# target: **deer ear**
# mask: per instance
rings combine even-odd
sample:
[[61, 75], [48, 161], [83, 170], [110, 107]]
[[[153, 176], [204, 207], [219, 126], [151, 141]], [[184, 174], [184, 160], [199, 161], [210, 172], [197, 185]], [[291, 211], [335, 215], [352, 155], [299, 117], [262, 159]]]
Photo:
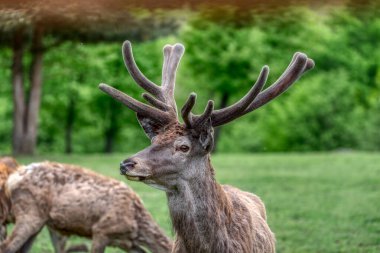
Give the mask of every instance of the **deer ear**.
[[214, 143], [214, 131], [212, 125], [211, 118], [209, 118], [202, 126], [198, 131], [200, 131], [199, 134], [199, 141], [205, 151], [209, 152], [213, 149]]
[[141, 116], [141, 115], [137, 113], [137, 118], [139, 122], [139, 123], [144, 130], [144, 131], [150, 140], [151, 139], [157, 135], [159, 131], [159, 130], [162, 126], [155, 121], [147, 117]]

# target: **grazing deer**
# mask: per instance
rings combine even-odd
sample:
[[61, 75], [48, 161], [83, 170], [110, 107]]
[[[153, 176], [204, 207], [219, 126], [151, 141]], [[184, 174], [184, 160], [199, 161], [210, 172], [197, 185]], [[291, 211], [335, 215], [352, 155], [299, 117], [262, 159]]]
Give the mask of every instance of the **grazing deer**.
[[[64, 246], [63, 235], [76, 235], [92, 239], [92, 253], [104, 253], [106, 246], [118, 247], [127, 252], [136, 253], [144, 253], [144, 246], [152, 252], [161, 253], [171, 252], [172, 244], [170, 240], [162, 231], [149, 213], [144, 207], [140, 199], [133, 190], [123, 183], [95, 173], [77, 166], [50, 162], [43, 162], [18, 167], [7, 178], [3, 192], [7, 198], [0, 198], [8, 203], [6, 217], [11, 217], [16, 222], [11, 234], [0, 246], [0, 253], [28, 252], [35, 237], [45, 224], [51, 232], [52, 238], [55, 249]], [[73, 252], [79, 249], [74, 247], [64, 252]]]
[[[11, 201], [5, 190], [5, 184], [11, 174], [17, 171], [20, 166], [14, 158], [10, 157], [0, 157], [0, 243], [6, 239], [7, 231], [7, 225], [14, 222], [14, 218], [11, 213]], [[84, 252], [88, 252], [88, 247], [84, 244], [74, 245], [67, 248], [66, 246], [67, 240], [67, 236], [62, 235], [52, 229], [53, 228], [48, 227], [49, 232], [55, 253], [63, 253]], [[27, 252], [29, 248], [25, 244], [23, 251]], [[31, 244], [27, 245], [31, 247]]]
[[256, 109], [267, 103], [282, 93], [305, 72], [314, 66], [313, 61], [304, 54], [296, 53], [284, 74], [271, 86], [265, 90], [261, 91], [267, 79], [269, 68], [264, 66], [256, 83], [242, 99], [231, 106], [214, 111], [213, 101], [209, 101], [202, 115], [193, 115], [191, 111], [195, 103], [196, 95], [192, 92], [181, 111], [184, 124], [179, 123], [174, 93], [176, 70], [185, 48], [179, 44], [164, 46], [164, 58], [161, 87], [148, 80], [139, 70], [133, 58], [130, 41], [126, 41], [123, 46], [124, 61], [129, 72], [138, 85], [151, 94], [144, 93], [143, 97], [150, 105], [145, 104], [105, 84], [100, 84], [99, 88], [137, 113], [138, 121], [152, 142], [152, 145], [120, 163], [120, 170], [129, 180], [140, 181], [157, 188], [166, 191], [171, 218], [176, 235], [176, 241], [172, 252], [185, 252], [192, 253], [199, 252], [210, 253], [275, 252], [275, 238], [266, 221], [266, 213], [264, 205], [258, 196], [227, 185], [221, 185], [216, 182], [213, 168], [210, 162], [210, 152], [213, 148], [213, 128], [223, 125]]

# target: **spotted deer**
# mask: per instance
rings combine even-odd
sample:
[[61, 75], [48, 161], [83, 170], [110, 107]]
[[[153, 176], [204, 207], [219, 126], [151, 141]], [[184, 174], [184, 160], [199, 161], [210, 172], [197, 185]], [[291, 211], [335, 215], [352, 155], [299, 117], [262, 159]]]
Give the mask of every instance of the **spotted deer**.
[[215, 110], [213, 101], [209, 100], [204, 111], [201, 115], [196, 115], [191, 112], [196, 100], [196, 93], [191, 93], [181, 110], [183, 125], [178, 119], [174, 92], [176, 71], [185, 48], [180, 44], [168, 45], [163, 48], [164, 59], [162, 73], [162, 85], [159, 86], [146, 78], [140, 71], [133, 58], [131, 43], [127, 40], [123, 45], [123, 53], [125, 64], [130, 74], [139, 86], [145, 90], [143, 97], [150, 105], [145, 104], [114, 88], [105, 84], [100, 84], [99, 88], [113, 98], [121, 102], [136, 113], [138, 121], [151, 141], [150, 146], [121, 162], [120, 167], [121, 172], [130, 180], [143, 182], [166, 192], [170, 214], [176, 237], [172, 252], [203, 253], [245, 253], [249, 252], [260, 253], [268, 253], [275, 252], [275, 238], [266, 221], [266, 211], [263, 203], [259, 197], [251, 193], [242, 191], [231, 186], [218, 184], [215, 179], [215, 173], [210, 161], [210, 153], [213, 148], [214, 128], [228, 123], [264, 105], [281, 94], [303, 74], [314, 66], [314, 62], [302, 53], [295, 53], [291, 63], [280, 78], [268, 88], [262, 91], [267, 79], [269, 68], [264, 65], [256, 82], [244, 97], [234, 104], [225, 108]]

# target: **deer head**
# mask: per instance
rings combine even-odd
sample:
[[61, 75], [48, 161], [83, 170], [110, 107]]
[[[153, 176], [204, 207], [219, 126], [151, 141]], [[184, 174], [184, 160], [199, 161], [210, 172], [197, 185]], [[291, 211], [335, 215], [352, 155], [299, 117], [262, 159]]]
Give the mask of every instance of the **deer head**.
[[184, 48], [181, 44], [167, 45], [163, 48], [164, 58], [162, 73], [162, 85], [158, 86], [146, 78], [139, 70], [134, 60], [132, 53], [131, 43], [127, 40], [123, 45], [123, 53], [125, 64], [129, 72], [138, 85], [142, 87], [147, 93], [143, 93], [143, 97], [150, 105], [138, 101], [124, 93], [105, 84], [99, 84], [100, 89], [136, 112], [138, 121], [151, 141], [150, 146], [127, 159], [121, 162], [120, 167], [121, 173], [131, 180], [140, 181], [168, 192], [175, 190], [182, 180], [188, 181], [209, 173], [214, 174], [209, 166], [209, 154], [213, 147], [213, 128], [226, 124], [264, 105], [281, 94], [303, 74], [314, 66], [314, 62], [302, 53], [296, 53], [288, 67], [276, 82], [263, 91], [262, 90], [266, 82], [269, 71], [267, 66], [263, 67], [256, 82], [243, 98], [232, 105], [218, 110], [214, 109], [214, 102], [209, 100], [202, 114], [196, 115], [191, 112], [196, 100], [196, 94], [192, 92], [182, 108], [181, 113], [184, 124], [180, 123], [177, 114], [177, 109], [174, 97], [175, 79], [177, 67], [184, 52]]

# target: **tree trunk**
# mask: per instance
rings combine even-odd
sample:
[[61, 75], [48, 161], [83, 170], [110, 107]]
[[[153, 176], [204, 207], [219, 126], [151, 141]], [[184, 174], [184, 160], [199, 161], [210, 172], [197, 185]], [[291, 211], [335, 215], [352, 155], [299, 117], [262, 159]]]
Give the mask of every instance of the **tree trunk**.
[[110, 129], [112, 128], [110, 128], [106, 130], [105, 136], [105, 140], [104, 153], [111, 153], [113, 152], [114, 136], [111, 130]]
[[39, 112], [41, 99], [42, 77], [43, 55], [43, 30], [41, 26], [36, 26], [33, 34], [31, 50], [32, 61], [30, 67], [30, 92], [28, 101], [28, 105], [26, 117], [26, 125], [25, 138], [23, 142], [23, 146], [22, 150], [24, 154], [34, 154], [37, 140], [38, 118]]
[[[219, 141], [221, 129], [221, 125], [220, 127], [215, 128], [214, 139], [214, 147], [213, 152], [217, 152], [217, 145]], [[227, 93], [223, 93], [222, 96], [219, 108], [223, 108], [227, 106], [229, 98], [229, 94]]]
[[69, 97], [69, 102], [67, 110], [66, 120], [65, 133], [65, 153], [69, 154], [72, 153], [73, 150], [72, 145], [72, 135], [75, 117], [75, 101], [73, 97], [73, 94], [70, 94]]
[[114, 144], [114, 140], [118, 130], [117, 117], [116, 112], [113, 108], [112, 104], [113, 102], [110, 103], [108, 114], [109, 112], [109, 120], [107, 128], [105, 130], [105, 135], [104, 152], [107, 153], [111, 153], [113, 152]]
[[22, 28], [21, 30], [16, 31], [13, 37], [12, 46], [13, 53], [12, 66], [12, 76], [13, 98], [13, 136], [12, 143], [13, 153], [16, 155], [22, 153], [22, 147], [24, 131], [25, 123], [24, 119], [25, 107], [24, 89], [23, 76], [23, 67], [22, 60], [24, 52], [24, 46], [23, 41], [24, 37]]

